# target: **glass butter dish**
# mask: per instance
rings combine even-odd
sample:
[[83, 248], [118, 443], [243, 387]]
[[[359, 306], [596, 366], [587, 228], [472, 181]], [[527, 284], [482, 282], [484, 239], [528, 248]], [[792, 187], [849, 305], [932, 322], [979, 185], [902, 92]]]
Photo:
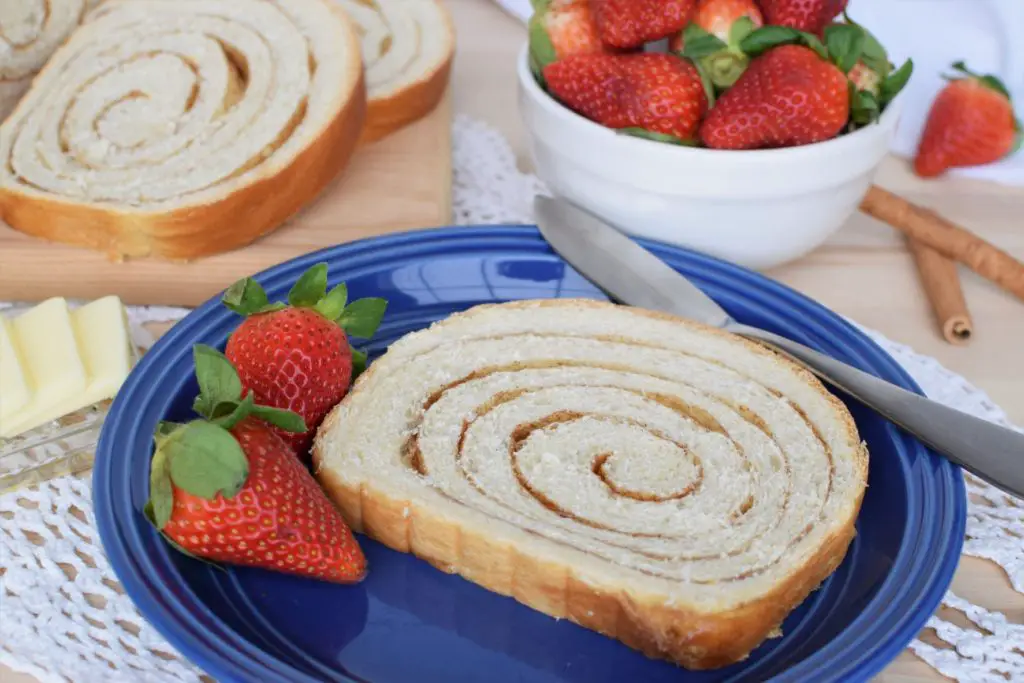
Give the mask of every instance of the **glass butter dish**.
[[95, 450], [103, 421], [112, 401], [105, 400], [56, 419], [26, 432], [10, 438], [0, 438], [0, 494], [16, 489], [39, 484], [63, 475], [79, 473], [92, 467]]
[[91, 467], [101, 427], [112, 400], [140, 355], [132, 339], [126, 310], [117, 296], [106, 296], [89, 302], [71, 303], [61, 297], [53, 297], [25, 309], [4, 311], [0, 318], [0, 427], [0, 493], [17, 488], [39, 484], [62, 475], [78, 473]]

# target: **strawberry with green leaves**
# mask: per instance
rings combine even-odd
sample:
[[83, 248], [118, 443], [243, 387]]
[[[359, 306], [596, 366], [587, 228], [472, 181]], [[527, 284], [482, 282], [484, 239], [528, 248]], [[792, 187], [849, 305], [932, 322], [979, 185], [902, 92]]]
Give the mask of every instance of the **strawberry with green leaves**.
[[602, 125], [636, 136], [678, 144], [692, 144], [708, 104], [704, 84], [698, 71], [692, 63], [675, 55], [663, 53], [637, 53], [617, 55], [579, 55], [552, 64], [544, 69], [544, 76], [550, 92], [569, 108]]
[[919, 176], [929, 178], [941, 175], [951, 168], [983, 165], [1003, 159], [1019, 150], [1024, 138], [1024, 129], [1014, 113], [1011, 97], [1005, 85], [993, 75], [981, 75], [971, 72], [962, 61], [952, 65], [957, 75], [947, 77], [948, 83], [932, 105], [914, 163], [914, 169]]
[[754, 0], [700, 0], [693, 18], [687, 27], [680, 33], [673, 36], [669, 43], [669, 50], [696, 62], [707, 74], [712, 84], [718, 88], [728, 88], [737, 80], [747, 66], [749, 59], [740, 46], [743, 40], [755, 30], [764, 24], [762, 15]]
[[696, 4], [695, 0], [590, 0], [590, 4], [602, 42], [609, 46], [622, 49], [640, 48], [647, 43], [668, 37], [682, 30], [688, 23]]
[[906, 82], [913, 66], [909, 63], [883, 80], [878, 97], [857, 89], [847, 76], [864, 57], [868, 33], [852, 24], [834, 24], [825, 29], [825, 42], [810, 34], [786, 27], [766, 26], [751, 33], [740, 43], [743, 52], [754, 57], [748, 68], [730, 89], [722, 95], [703, 123], [699, 136], [706, 146], [718, 149], [756, 149], [805, 145], [832, 139], [849, 126], [853, 128], [877, 120], [884, 106]]
[[590, 7], [589, 0], [533, 0], [534, 11], [529, 23], [529, 47], [531, 67], [537, 75], [548, 64], [574, 55], [599, 53], [608, 51], [601, 41]]
[[[859, 53], [859, 56], [847, 73], [850, 84], [851, 110], [851, 123], [856, 127], [876, 121], [884, 109], [907, 84], [912, 74], [913, 64], [909, 59], [896, 70], [885, 49], [874, 35], [844, 14], [845, 23], [833, 24], [825, 28], [824, 33], [827, 46], [831, 53], [843, 53], [852, 56]], [[848, 62], [840, 66], [848, 66]]]
[[146, 516], [173, 547], [188, 555], [213, 562], [251, 566], [339, 583], [356, 583], [364, 578], [367, 568], [366, 558], [343, 518], [277, 431], [302, 434], [307, 427], [297, 414], [255, 403], [253, 391], [243, 392], [241, 380], [226, 357], [211, 347], [198, 345], [193, 349], [200, 393], [194, 407], [202, 417], [182, 424], [162, 422], [154, 437], [155, 449], [150, 468], [150, 496], [145, 508]]
[[222, 300], [232, 311], [247, 316], [227, 341], [226, 355], [237, 370], [245, 390], [251, 390], [259, 404], [296, 412], [310, 429], [305, 433], [279, 433], [304, 460], [316, 429], [326, 415], [345, 395], [353, 378], [365, 367], [366, 355], [349, 347], [348, 337], [369, 338], [375, 333], [386, 308], [385, 299], [365, 298], [349, 303], [346, 285], [341, 283], [327, 292], [327, 266], [321, 262], [306, 271], [289, 292], [287, 304], [270, 302], [263, 288], [252, 278], [240, 280], [227, 290]]

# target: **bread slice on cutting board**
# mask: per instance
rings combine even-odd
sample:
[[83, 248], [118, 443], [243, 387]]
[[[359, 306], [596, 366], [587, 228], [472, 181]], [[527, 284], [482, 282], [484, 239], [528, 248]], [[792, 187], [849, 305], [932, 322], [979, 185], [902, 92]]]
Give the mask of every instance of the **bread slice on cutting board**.
[[365, 143], [377, 140], [425, 116], [437, 106], [447, 89], [455, 50], [455, 32], [450, 14], [440, 0], [336, 0], [359, 26], [368, 93], [368, 114], [362, 138]]
[[240, 247], [276, 228], [318, 194], [347, 164], [365, 122], [366, 98], [357, 29], [335, 0], [108, 0], [97, 7], [42, 69], [16, 110], [0, 128], [0, 217], [15, 229], [41, 238], [98, 249], [115, 257], [156, 256], [169, 259], [191, 259]]
[[415, 554], [433, 564], [557, 618], [567, 618], [653, 656], [700, 670], [740, 661], [777, 630], [785, 617], [840, 564], [850, 544], [866, 483], [868, 457], [849, 412], [810, 373], [768, 349], [721, 331], [658, 313], [584, 300], [548, 300], [479, 306], [401, 339], [370, 367], [320, 429], [313, 451], [317, 477], [354, 527], [394, 549]]

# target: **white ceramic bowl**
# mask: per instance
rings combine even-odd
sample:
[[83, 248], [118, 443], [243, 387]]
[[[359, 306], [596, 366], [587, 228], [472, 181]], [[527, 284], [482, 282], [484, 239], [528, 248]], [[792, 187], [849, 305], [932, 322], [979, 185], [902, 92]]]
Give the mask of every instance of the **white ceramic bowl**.
[[816, 248], [842, 225], [857, 208], [887, 152], [897, 126], [902, 95], [887, 107], [879, 123], [826, 142], [794, 148], [748, 151], [728, 151], [684, 147], [623, 135], [590, 121], [563, 106], [540, 88], [529, 70], [525, 45], [518, 58], [519, 107], [527, 130], [536, 172], [551, 190], [629, 233], [687, 247], [755, 269], [766, 269], [797, 258]]

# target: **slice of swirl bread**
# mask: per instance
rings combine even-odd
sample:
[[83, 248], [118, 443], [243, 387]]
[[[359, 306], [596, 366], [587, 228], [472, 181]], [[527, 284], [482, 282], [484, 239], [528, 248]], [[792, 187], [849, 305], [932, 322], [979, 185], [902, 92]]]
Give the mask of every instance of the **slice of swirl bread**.
[[448, 84], [455, 47], [455, 32], [449, 13], [439, 0], [337, 0], [359, 27], [368, 94], [368, 114], [362, 137], [364, 143], [380, 139], [431, 112], [443, 97]]
[[0, 122], [10, 113], [31, 84], [33, 78], [53, 53], [82, 21], [88, 9], [96, 5], [99, 0], [3, 0], [0, 4]]
[[47, 63], [17, 108], [0, 129], [0, 216], [14, 228], [44, 238], [103, 250], [116, 257], [154, 255], [172, 259], [187, 259], [236, 248], [272, 230], [316, 196], [347, 163], [361, 130], [365, 114], [365, 91], [356, 29], [334, 0], [108, 0], [98, 6]]
[[585, 300], [550, 300], [479, 306], [400, 340], [366, 372], [321, 427], [313, 449], [318, 479], [355, 528], [397, 550], [407, 552], [555, 617], [570, 619], [654, 656], [700, 670], [740, 661], [778, 628], [785, 616], [840, 564], [850, 543], [866, 483], [867, 455], [848, 410], [808, 372], [766, 348], [732, 335], [666, 315]]

